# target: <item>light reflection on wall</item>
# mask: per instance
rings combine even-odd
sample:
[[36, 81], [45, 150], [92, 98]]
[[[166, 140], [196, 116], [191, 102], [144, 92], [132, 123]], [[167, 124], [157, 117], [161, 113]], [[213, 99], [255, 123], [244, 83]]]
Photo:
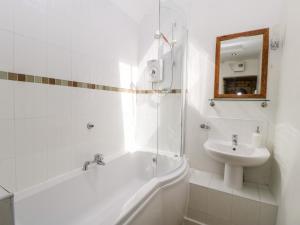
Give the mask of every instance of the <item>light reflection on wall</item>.
[[[135, 94], [127, 93], [122, 93], [121, 96], [122, 106], [123, 128], [124, 139], [125, 151], [132, 152], [134, 149], [135, 142], [135, 138], [136, 116], [135, 117], [136, 111], [136, 96]], [[123, 62], [119, 62], [120, 81], [121, 87], [130, 88], [131, 88], [136, 85], [135, 84], [137, 77], [138, 72], [138, 68], [136, 66], [128, 64]]]

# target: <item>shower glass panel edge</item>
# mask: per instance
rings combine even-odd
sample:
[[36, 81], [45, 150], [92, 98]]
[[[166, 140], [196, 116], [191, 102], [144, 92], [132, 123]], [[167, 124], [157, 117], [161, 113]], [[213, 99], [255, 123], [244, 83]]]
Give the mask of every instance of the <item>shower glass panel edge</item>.
[[[159, 5], [159, 31], [160, 35], [158, 49], [158, 59], [163, 62], [163, 81], [155, 85], [155, 87], [157, 98], [157, 165], [156, 172], [157, 176], [163, 175], [176, 169], [181, 164], [184, 153], [184, 139], [185, 117], [186, 87], [186, 80], [187, 70], [186, 66], [187, 62], [187, 49], [188, 33], [186, 27], [186, 20], [185, 15], [176, 4], [173, 0], [160, 0]], [[164, 157], [171, 157], [172, 161], [164, 160]]]

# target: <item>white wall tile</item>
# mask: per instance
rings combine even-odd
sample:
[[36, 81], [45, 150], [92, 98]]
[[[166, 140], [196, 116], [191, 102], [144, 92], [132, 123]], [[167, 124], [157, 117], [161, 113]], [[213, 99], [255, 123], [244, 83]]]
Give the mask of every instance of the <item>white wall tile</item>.
[[189, 208], [193, 209], [206, 213], [208, 212], [208, 190], [207, 188], [192, 184], [190, 184], [190, 187]]
[[[228, 4], [223, 4], [217, 9], [219, 15], [223, 15], [222, 25], [210, 16], [210, 12], [212, 4], [210, 0], [206, 1], [193, 1], [187, 6], [189, 25], [189, 57], [188, 68], [189, 72], [188, 85], [189, 92], [188, 96], [186, 133], [193, 137], [187, 137], [186, 144], [186, 151], [191, 160], [192, 167], [201, 169], [206, 171], [222, 173], [224, 169], [220, 164], [206, 157], [204, 153], [203, 144], [206, 140], [205, 133], [200, 131], [199, 126], [202, 122], [207, 121], [212, 117], [225, 118], [232, 118], [244, 120], [254, 120], [263, 121], [271, 124], [275, 121], [276, 111], [277, 85], [279, 80], [280, 62], [280, 53], [276, 52], [270, 52], [270, 63], [268, 93], [268, 97], [272, 100], [267, 108], [262, 108], [258, 102], [216, 102], [216, 107], [210, 107], [208, 103], [208, 99], [213, 97], [214, 84], [215, 46], [215, 38], [218, 36], [265, 27], [272, 27], [277, 25], [280, 20], [282, 7], [280, 1], [266, 0], [262, 6], [260, 0], [247, 1], [246, 5], [239, 7], [238, 13]], [[243, 22], [234, 23], [237, 13]], [[231, 130], [226, 132], [225, 137], [230, 136], [233, 131]], [[208, 30], [204, 35], [198, 30]], [[229, 16], [228, 12], [232, 12], [233, 17]], [[269, 4], [273, 5], [272, 9], [269, 8]], [[239, 1], [230, 1], [234, 4]], [[244, 127], [242, 121], [240, 127]], [[270, 168], [263, 168], [269, 171]], [[259, 9], [256, 4], [260, 4]], [[255, 14], [255, 18], [251, 15]]]
[[31, 125], [32, 121], [31, 119], [16, 119], [15, 122], [15, 135], [16, 147], [15, 145], [16, 151], [16, 155], [26, 155], [32, 153], [34, 148], [34, 144], [33, 142], [35, 139], [32, 124]]
[[[104, 91], [98, 91], [20, 82], [4, 81], [0, 80], [0, 102], [2, 106], [0, 110], [0, 135], [6, 139], [2, 143], [0, 153], [0, 167], [11, 168], [17, 168], [8, 173], [12, 182], [7, 177], [1, 174], [0, 183], [7, 184], [15, 190], [22, 190], [45, 180], [82, 166], [83, 161], [90, 159], [95, 153], [100, 151], [106, 155], [125, 150], [125, 116], [123, 108], [126, 104], [122, 94]], [[0, 70], [7, 70], [18, 73], [43, 76], [51, 76], [55, 78], [97, 83], [115, 86], [121, 86], [119, 62], [124, 62], [131, 66], [136, 64], [138, 43], [137, 38], [137, 24], [122, 12], [119, 8], [107, 1], [101, 3], [93, 1], [53, 0], [0, 0], [0, 51]], [[88, 131], [85, 125], [89, 122], [95, 123], [95, 127], [92, 131]], [[124, 38], [123, 42], [118, 41], [120, 36]], [[109, 28], [103, 34], [103, 28]], [[126, 111], [134, 109], [130, 106]]]
[[56, 46], [54, 45], [48, 45], [47, 52], [47, 75], [50, 77], [56, 78], [57, 79], [70, 80], [72, 79], [71, 68], [71, 55], [70, 51]]
[[269, 187], [265, 185], [259, 185], [259, 190], [260, 200], [264, 203], [269, 204], [275, 206], [277, 205], [276, 200], [272, 193], [271, 192]]
[[16, 82], [14, 83], [15, 93], [15, 118], [28, 118], [43, 117], [47, 116], [47, 90], [48, 90], [46, 85], [29, 83], [20, 82]]
[[211, 127], [211, 129], [209, 132], [209, 138], [216, 139], [218, 139], [226, 141], [231, 141], [232, 135], [234, 134], [238, 134], [239, 136], [239, 141], [240, 143], [244, 143], [251, 144], [251, 141], [252, 135], [256, 130], [257, 126], [259, 126], [263, 138], [266, 138], [266, 136], [268, 129], [266, 122], [257, 120], [248, 120], [238, 119], [216, 118], [209, 118], [209, 123]]
[[208, 215], [205, 213], [195, 209], [188, 208], [187, 213], [188, 218], [192, 219], [205, 224], [209, 224], [207, 223], [207, 219]]
[[252, 200], [256, 201], [260, 201], [260, 198], [258, 186], [257, 184], [249, 183], [244, 183], [242, 189], [233, 189], [233, 194], [237, 196], [238, 196]]
[[184, 220], [184, 221], [183, 225], [197, 225], [199, 224], [195, 222], [190, 220]]
[[91, 82], [91, 70], [92, 64], [91, 59], [88, 55], [73, 53], [72, 56], [72, 79], [76, 81], [85, 82]]
[[55, 117], [48, 120], [49, 126], [48, 124], [49, 134], [47, 141], [47, 159], [48, 177], [51, 178], [65, 173], [74, 169], [74, 152], [72, 147], [72, 129], [71, 118], [67, 116], [63, 117]]
[[14, 117], [14, 86], [13, 82], [10, 81], [0, 80], [0, 106], [1, 104], [0, 111], [0, 118], [3, 119], [13, 119]]
[[255, 225], [259, 224], [259, 223], [260, 203], [256, 201], [251, 200], [235, 196], [233, 196], [232, 209], [232, 224], [235, 225]]
[[47, 177], [47, 155], [46, 151], [44, 152], [40, 152], [22, 156], [17, 156], [16, 161], [16, 169], [17, 189], [18, 191], [23, 190], [39, 183], [46, 181]]
[[12, 211], [13, 213], [13, 205], [12, 201], [14, 201], [10, 198], [6, 198], [8, 199], [1, 200], [0, 205], [0, 209], [1, 215], [0, 220], [0, 224], [11, 225], [15, 224], [14, 223], [14, 217]]
[[7, 189], [8, 190], [12, 192], [16, 190], [16, 183], [15, 168], [16, 164], [15, 163], [15, 158], [9, 158], [7, 159], [0, 159], [0, 179], [1, 185]]
[[61, 118], [70, 117], [72, 112], [72, 88], [61, 86], [50, 86], [52, 85], [48, 86], [46, 102], [47, 104], [47, 115], [50, 117]]
[[40, 40], [41, 41], [46, 41], [46, 0], [33, 0], [29, 1], [25, 0], [15, 0], [14, 9], [14, 22], [15, 20], [14, 28], [16, 33], [22, 35]]
[[230, 220], [231, 218], [232, 209], [230, 206], [232, 205], [233, 197], [232, 195], [224, 193], [225, 192], [215, 191], [210, 189], [209, 191], [208, 189], [208, 200], [209, 198], [208, 205], [208, 214], [212, 216], [217, 217], [224, 220]]
[[207, 217], [207, 224], [210, 225], [232, 225], [231, 220], [232, 219], [228, 220], [220, 219], [220, 218], [209, 215]]
[[4, 29], [9, 31], [13, 31], [13, 6], [14, 1], [10, 0], [0, 0], [0, 29]]
[[[221, 188], [222, 189], [214, 190], [211, 186], [211, 182], [203, 187], [192, 183], [192, 177], [190, 179], [190, 197], [187, 214], [188, 218], [196, 220], [205, 224], [212, 225], [226, 224], [235, 225], [265, 224], [267, 225], [272, 224], [274, 225], [276, 220], [277, 206], [274, 202], [274, 199], [270, 196], [270, 192], [266, 186], [260, 185], [262, 190], [259, 192], [258, 185], [246, 183], [242, 190], [233, 190], [230, 194]], [[269, 201], [274, 203], [265, 203], [266, 199], [269, 199]], [[207, 180], [207, 177], [202, 175], [203, 180]], [[197, 179], [201, 179], [199, 175]], [[195, 172], [191, 174], [194, 176]]]
[[91, 90], [75, 88], [73, 89], [72, 90], [71, 102], [72, 104], [72, 111], [74, 115], [83, 116], [87, 116], [91, 114], [91, 104], [90, 100], [92, 100]]
[[105, 76], [104, 74], [110, 74], [110, 72], [105, 69], [108, 66], [104, 64], [105, 58], [105, 57], [94, 56], [92, 62], [91, 60], [92, 65], [91, 74], [91, 83], [102, 84], [103, 84], [103, 80]]
[[206, 172], [193, 169], [189, 170], [191, 171], [190, 183], [205, 187], [208, 187], [211, 180], [213, 176], [213, 174]]
[[10, 119], [0, 119], [0, 135], [1, 139], [0, 146], [0, 160], [4, 159], [11, 158], [15, 157], [14, 140], [14, 120]]
[[48, 43], [53, 44], [70, 51], [71, 49], [71, 39], [72, 41], [71, 34], [71, 22], [70, 17], [66, 14], [58, 15], [55, 13], [49, 13], [47, 19], [47, 39]]
[[74, 1], [70, 0], [47, 0], [47, 13], [50, 15], [57, 15], [61, 16], [63, 15], [67, 16], [67, 17], [71, 15], [72, 2]]
[[[12, 72], [13, 70], [13, 55], [14, 51], [13, 44], [13, 37], [14, 39], [13, 33], [9, 32], [11, 31], [6, 31], [0, 30], [0, 70], [4, 71], [8, 71]], [[1, 11], [0, 13], [1, 15]]]
[[16, 152], [16, 156], [29, 156], [34, 153], [46, 152], [47, 148], [47, 140], [48, 136], [49, 130], [47, 122], [47, 119], [41, 118], [35, 118], [33, 119], [16, 119], [15, 122], [15, 130]]
[[14, 62], [14, 72], [18, 73], [22, 73], [36, 75], [44, 75], [46, 74], [47, 66], [47, 59], [46, 54], [47, 48], [45, 43], [37, 40], [17, 35], [15, 35], [15, 48], [14, 53], [15, 57]]
[[274, 225], [276, 224], [277, 212], [277, 207], [273, 205], [265, 204], [261, 203], [263, 204], [260, 204], [260, 212], [259, 225]]

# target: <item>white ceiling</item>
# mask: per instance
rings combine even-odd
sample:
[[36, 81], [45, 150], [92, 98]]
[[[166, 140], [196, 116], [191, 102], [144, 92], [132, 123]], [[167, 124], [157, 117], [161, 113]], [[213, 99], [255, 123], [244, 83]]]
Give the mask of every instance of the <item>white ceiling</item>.
[[259, 58], [262, 51], [263, 41], [263, 37], [262, 35], [258, 35], [256, 36], [239, 38], [226, 41], [222, 41], [221, 46], [221, 60], [223, 61], [238, 60], [244, 60], [250, 58]]
[[158, 8], [158, 6], [159, 0], [109, 0], [112, 2], [117, 6], [125, 13], [134, 20], [138, 23], [140, 23], [145, 15], [154, 13], [156, 8]]

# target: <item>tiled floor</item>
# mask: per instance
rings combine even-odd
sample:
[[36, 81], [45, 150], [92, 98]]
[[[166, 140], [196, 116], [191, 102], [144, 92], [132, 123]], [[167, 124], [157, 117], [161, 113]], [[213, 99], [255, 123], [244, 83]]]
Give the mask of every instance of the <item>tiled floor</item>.
[[195, 225], [199, 224], [210, 225], [274, 225], [276, 220], [277, 206], [276, 202], [267, 186], [249, 183], [244, 184], [244, 186], [241, 190], [237, 190], [224, 186], [223, 177], [219, 175], [191, 169], [190, 188], [190, 200], [185, 224], [191, 224]]

